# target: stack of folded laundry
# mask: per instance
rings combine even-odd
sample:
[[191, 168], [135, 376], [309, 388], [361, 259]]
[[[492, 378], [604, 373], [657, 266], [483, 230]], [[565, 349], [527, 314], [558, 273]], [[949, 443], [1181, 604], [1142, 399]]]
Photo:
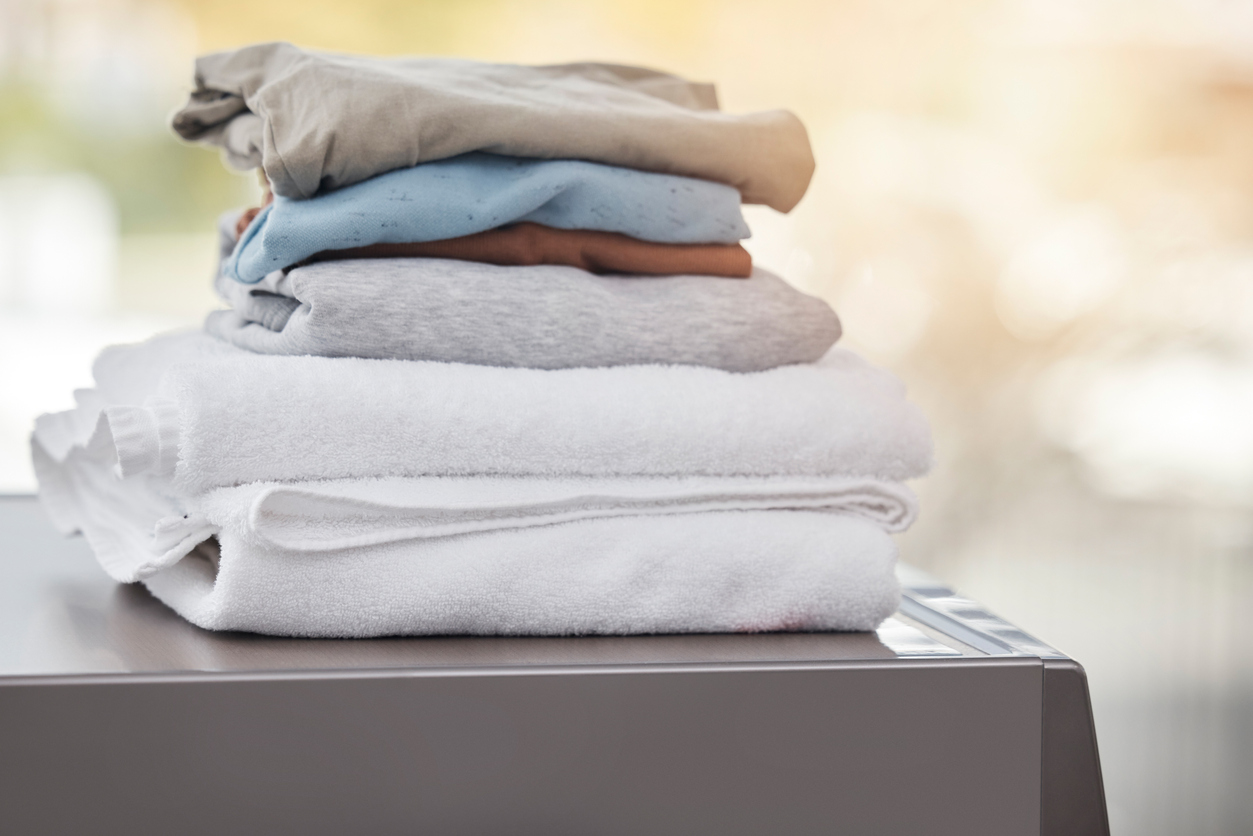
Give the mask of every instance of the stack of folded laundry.
[[897, 606], [893, 533], [910, 525], [918, 505], [903, 481], [926, 473], [931, 461], [930, 431], [896, 379], [837, 346], [840, 324], [829, 307], [750, 263], [741, 200], [788, 210], [802, 197], [814, 167], [804, 129], [790, 113], [722, 114], [710, 87], [645, 69], [597, 64], [521, 67], [442, 59], [374, 59], [311, 53], [286, 44], [264, 44], [200, 58], [192, 100], [173, 119], [179, 135], [221, 147], [229, 165], [261, 169], [269, 189], [263, 208], [224, 217], [217, 289], [231, 309], [211, 313], [204, 329], [105, 350], [94, 365], [95, 388], [76, 392], [77, 409], [40, 417], [31, 445], [45, 507], [62, 530], [83, 532], [112, 578], [145, 583], [154, 595], [198, 626], [286, 635], [358, 637], [399, 634], [577, 634], [872, 629]]

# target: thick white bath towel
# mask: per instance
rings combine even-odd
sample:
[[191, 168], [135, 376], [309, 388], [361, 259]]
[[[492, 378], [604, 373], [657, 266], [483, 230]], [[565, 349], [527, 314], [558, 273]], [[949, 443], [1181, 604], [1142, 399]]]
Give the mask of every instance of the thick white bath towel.
[[931, 463], [931, 441], [925, 418], [906, 399], [899, 380], [836, 347], [818, 363], [744, 374], [681, 365], [552, 370], [508, 369], [444, 363], [336, 358], [259, 356], [235, 349], [197, 331], [106, 350], [94, 365], [97, 389], [79, 393], [79, 410], [39, 420], [41, 444], [56, 459], [89, 434], [103, 413], [122, 474], [171, 476], [178, 491], [187, 494], [251, 482], [436, 475], [581, 476], [855, 476], [894, 482], [923, 475]]
[[187, 558], [144, 580], [150, 591], [184, 617], [203, 627], [296, 636], [351, 637], [436, 634], [549, 635], [873, 629], [897, 608], [899, 590], [893, 573], [897, 550], [889, 536], [872, 523], [851, 516], [801, 511], [716, 512], [670, 516], [607, 518], [325, 552], [292, 552], [263, 546], [254, 539], [241, 510], [250, 506], [249, 487], [215, 491], [219, 553], [211, 540]]
[[347, 548], [301, 551], [277, 547], [254, 519], [259, 500], [271, 486], [250, 485], [211, 491], [197, 503], [207, 527], [189, 539], [186, 556], [142, 579], [151, 592], [181, 615], [202, 628], [297, 636], [340, 637], [441, 634], [515, 634], [538, 635], [873, 629], [897, 607], [896, 548], [889, 535], [873, 522], [853, 515], [807, 511], [734, 511], [591, 518], [562, 523], [402, 540]]
[[104, 567], [119, 581], [142, 580], [157, 597], [200, 627], [299, 636], [350, 637], [452, 633], [553, 635], [830, 629], [871, 630], [896, 608], [895, 547], [887, 533], [911, 522], [917, 505], [906, 487], [867, 480], [726, 478], [542, 479], [483, 477], [395, 479], [244, 485], [185, 496], [173, 490], [169, 478], [150, 474], [119, 477], [107, 422], [102, 419], [88, 440], [56, 459], [35, 436], [33, 449], [44, 505], [63, 532], [84, 532]]
[[747, 374], [668, 366], [546, 371], [418, 362], [251, 355], [196, 332], [105, 351], [95, 366], [97, 389], [78, 391], [78, 409], [40, 418], [32, 445], [44, 505], [64, 532], [83, 531], [109, 574], [121, 581], [140, 580], [181, 615], [202, 627], [298, 636], [361, 636], [454, 633], [538, 635], [873, 628], [896, 607], [895, 548], [887, 532], [907, 527], [917, 510], [914, 496], [896, 480], [922, 474], [930, 461], [929, 432], [897, 380], [836, 349], [818, 364]]
[[[523, 529], [581, 520], [629, 516], [666, 516], [721, 511], [772, 510], [815, 510], [859, 516], [889, 532], [904, 531], [917, 515], [917, 499], [905, 485], [860, 477], [540, 477], [457, 476], [334, 480], [312, 482], [252, 484], [246, 522], [254, 539], [266, 546], [304, 552], [320, 552], [510, 529]], [[119, 582], [140, 580], [177, 562], [203, 539], [218, 533], [211, 494], [180, 493], [168, 475], [148, 473], [120, 477], [109, 422], [101, 416], [92, 430], [65, 450], [51, 451], [38, 431], [32, 441], [32, 453], [45, 507], [63, 532], [83, 531], [104, 568]]]

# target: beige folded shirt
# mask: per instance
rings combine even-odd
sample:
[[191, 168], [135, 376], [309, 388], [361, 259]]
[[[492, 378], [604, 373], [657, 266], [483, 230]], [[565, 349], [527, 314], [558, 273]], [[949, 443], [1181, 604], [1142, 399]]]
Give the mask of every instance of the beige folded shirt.
[[569, 158], [719, 181], [737, 187], [745, 201], [788, 211], [803, 197], [815, 166], [806, 131], [795, 115], [781, 110], [739, 115], [719, 113], [713, 86], [642, 68], [592, 63], [540, 66], [492, 64], [457, 59], [348, 56], [307, 51], [286, 43], [265, 43], [203, 56], [196, 60], [196, 89], [171, 124], [182, 138], [222, 147], [229, 164], [241, 170], [261, 166], [277, 194], [300, 200], [393, 170], [476, 150], [532, 158]]

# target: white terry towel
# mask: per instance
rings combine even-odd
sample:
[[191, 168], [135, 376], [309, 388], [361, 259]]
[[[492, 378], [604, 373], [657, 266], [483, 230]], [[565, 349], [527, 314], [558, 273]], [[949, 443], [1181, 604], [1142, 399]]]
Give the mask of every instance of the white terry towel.
[[658, 517], [615, 517], [322, 552], [291, 552], [259, 544], [240, 510], [249, 506], [251, 486], [215, 491], [213, 515], [220, 527], [218, 555], [211, 540], [187, 558], [145, 580], [149, 590], [184, 617], [205, 628], [242, 630], [279, 635], [335, 637], [441, 634], [546, 635], [873, 629], [896, 609], [899, 592], [893, 572], [897, 552], [891, 538], [873, 523], [846, 515], [798, 511], [711, 512]]
[[[255, 517], [274, 486], [250, 485], [211, 491], [193, 503], [205, 525], [180, 548], [184, 556], [142, 579], [153, 594], [191, 622], [208, 629], [316, 637], [449, 634], [514, 634], [541, 635], [873, 629], [897, 607], [899, 591], [894, 575], [896, 546], [879, 525], [855, 515], [813, 511], [736, 511], [601, 517], [453, 535], [402, 539], [370, 545], [302, 551], [277, 546]], [[98, 493], [61, 494], [59, 512], [90, 521]]]
[[[904, 531], [917, 515], [917, 499], [905, 485], [860, 477], [540, 477], [404, 477], [251, 484], [246, 519], [252, 538], [266, 546], [304, 552], [326, 552], [410, 540], [427, 540], [491, 531], [524, 529], [582, 520], [627, 516], [668, 516], [720, 511], [773, 510], [811, 510], [849, 514], [863, 518], [888, 532]], [[169, 476], [149, 473], [120, 477], [109, 422], [101, 417], [90, 434], [63, 453], [50, 452], [37, 431], [32, 441], [32, 453], [45, 507], [63, 532], [83, 531], [105, 570], [122, 583], [140, 580], [179, 561], [199, 542], [217, 533], [210, 495], [179, 492]]]
[[180, 496], [165, 476], [119, 476], [106, 421], [58, 460], [34, 437], [33, 448], [43, 502], [63, 532], [82, 531], [111, 575], [122, 581], [142, 580], [158, 598], [201, 627], [297, 636], [352, 637], [454, 633], [535, 635], [872, 629], [897, 607], [898, 590], [893, 571], [897, 551], [886, 531], [903, 529], [917, 512], [913, 495], [903, 486], [856, 479], [666, 478], [601, 479], [578, 477], [551, 479], [473, 477], [354, 480], [289, 484], [261, 483]]
[[122, 475], [172, 476], [180, 493], [255, 482], [436, 475], [589, 476], [851, 476], [897, 481], [924, 475], [931, 462], [931, 439], [924, 417], [905, 398], [901, 382], [838, 346], [816, 363], [745, 374], [689, 366], [637, 366], [600, 369], [506, 369], [446, 363], [311, 357], [259, 356], [238, 350], [196, 331], [105, 350], [94, 367], [97, 389], [80, 392], [77, 411], [41, 418], [36, 427], [42, 446], [59, 459], [104, 416]]
[[905, 528], [917, 511], [913, 494], [894, 479], [922, 473], [931, 459], [928, 430], [894, 379], [840, 350], [816, 365], [743, 375], [682, 366], [544, 372], [413, 362], [257, 357], [200, 335], [182, 334], [107, 351], [95, 367], [98, 389], [78, 391], [79, 409], [40, 418], [32, 444], [44, 505], [64, 532], [82, 531], [111, 575], [121, 581], [142, 580], [157, 597], [200, 627], [300, 636], [353, 637], [458, 633], [535, 635], [872, 629], [896, 607], [893, 531]]

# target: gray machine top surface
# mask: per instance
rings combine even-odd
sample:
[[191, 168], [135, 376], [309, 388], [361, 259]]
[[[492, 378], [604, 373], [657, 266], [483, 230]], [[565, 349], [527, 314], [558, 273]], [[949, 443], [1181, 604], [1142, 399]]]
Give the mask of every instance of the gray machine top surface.
[[357, 671], [400, 668], [486, 668], [538, 666], [733, 664], [740, 665], [994, 656], [1061, 656], [926, 577], [905, 568], [902, 577], [905, 593], [900, 612], [876, 633], [796, 633], [555, 638], [489, 637], [438, 637], [343, 640], [288, 639], [241, 633], [215, 633], [192, 626], [152, 597], [141, 585], [118, 585], [103, 573], [82, 538], [65, 538], [56, 533], [33, 496], [0, 496], [0, 677], [59, 676], [138, 673], [300, 671]]
[[1109, 836], [1086, 678], [1076, 663], [933, 580], [904, 567], [901, 609], [876, 632], [556, 638], [460, 637], [314, 640], [204, 631], [183, 620], [136, 585], [117, 585], [99, 568], [83, 539], [59, 537], [33, 497], [0, 497], [0, 750], [0, 829], [7, 833], [343, 833], [347, 832], [693, 834], [816, 833]]

